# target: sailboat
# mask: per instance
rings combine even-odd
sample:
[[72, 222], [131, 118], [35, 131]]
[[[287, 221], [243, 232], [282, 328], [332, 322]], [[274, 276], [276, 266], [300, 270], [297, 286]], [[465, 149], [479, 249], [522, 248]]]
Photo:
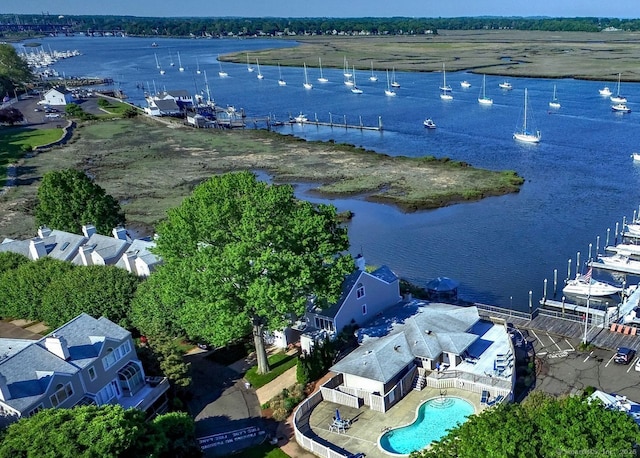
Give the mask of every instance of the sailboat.
[[513, 138], [519, 141], [529, 143], [538, 143], [541, 139], [541, 134], [539, 130], [537, 130], [534, 132], [528, 130], [527, 121], [527, 111], [528, 107], [527, 105], [528, 99], [527, 90], [525, 87], [524, 96], [524, 116], [523, 125], [521, 129], [513, 134]]
[[197, 74], [201, 74], [201, 71], [199, 65], [199, 61], [197, 57], [196, 56], [196, 61], [197, 67], [196, 72]]
[[261, 72], [258, 59], [256, 59], [258, 73], [257, 76], [258, 79], [263, 79], [264, 77]]
[[320, 76], [317, 80], [322, 83], [324, 83], [328, 82], [328, 80], [325, 76], [324, 78], [323, 74], [321, 60], [321, 58], [319, 58], [319, 62]]
[[184, 67], [182, 65], [180, 55], [178, 51], [177, 53], [179, 64], [179, 70], [180, 72], [184, 72]]
[[549, 106], [552, 108], [560, 108], [561, 106], [557, 98], [556, 93], [556, 85], [554, 85], [553, 96], [552, 100], [549, 102]]
[[389, 75], [388, 68], [386, 71], [387, 84], [387, 88], [385, 90], [385, 95], [391, 97], [396, 96], [396, 92], [391, 89]]
[[373, 61], [371, 61], [371, 77], [370, 75], [369, 80], [373, 82], [377, 82], [378, 81], [378, 77], [374, 74], [373, 65]]
[[353, 87], [351, 88], [351, 92], [355, 94], [361, 94], [364, 92], [359, 88], [357, 87], [356, 82], [356, 76], [355, 67], [353, 67]]
[[344, 57], [344, 70], [343, 74], [345, 78], [349, 79], [352, 75], [349, 71], [348, 61], [347, 60], [345, 55]]
[[303, 84], [304, 88], [309, 90], [312, 89], [313, 85], [312, 84], [308, 82], [308, 77], [307, 72], [306, 63], [304, 63], [304, 69], [305, 81]]
[[445, 65], [443, 62], [443, 83], [441, 87], [440, 88], [441, 92], [440, 97], [443, 100], [453, 100], [453, 97], [450, 92], [453, 91], [451, 87], [447, 85], [446, 80], [446, 76]]
[[156, 62], [156, 66], [159, 71], [161, 75], [163, 75], [165, 74], [165, 70], [162, 69], [160, 65], [158, 60], [157, 55], [155, 52], [154, 54]]
[[486, 75], [483, 75], [483, 80], [482, 87], [481, 96], [478, 97], [478, 102], [482, 105], [492, 105], [494, 101], [490, 98], [486, 97]]
[[279, 76], [278, 84], [281, 86], [286, 86], [287, 83], [286, 82], [282, 77], [280, 66], [279, 62], [278, 64]]
[[170, 62], [170, 66], [175, 66], [175, 64], [172, 58], [172, 55], [170, 50], [167, 52], [169, 52]]
[[620, 81], [621, 75], [619, 72], [618, 77], [618, 79], [616, 95], [610, 97], [611, 102], [618, 104], [623, 104], [627, 102], [627, 101], [626, 97], [620, 95]]
[[395, 72], [395, 68], [393, 66], [392, 68], [392, 74], [391, 83], [391, 87], [395, 88], [399, 88], [400, 86], [400, 85], [396, 80]]
[[249, 72], [253, 72], [254, 70], [254, 68], [250, 66], [249, 60], [249, 56], [247, 52], [246, 58], [247, 56], [247, 71]]
[[228, 73], [222, 70], [221, 62], [218, 55], [219, 68], [219, 72], [218, 73], [221, 78], [224, 78], [228, 76]]

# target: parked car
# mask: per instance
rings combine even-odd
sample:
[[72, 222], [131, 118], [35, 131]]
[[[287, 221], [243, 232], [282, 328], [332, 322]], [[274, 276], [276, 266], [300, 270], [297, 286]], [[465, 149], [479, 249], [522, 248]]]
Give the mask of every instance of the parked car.
[[636, 350], [626, 347], [619, 347], [616, 354], [614, 356], [614, 362], [620, 364], [628, 364], [632, 361], [636, 354]]
[[635, 369], [636, 371], [640, 371], [640, 359], [636, 362], [635, 367]]

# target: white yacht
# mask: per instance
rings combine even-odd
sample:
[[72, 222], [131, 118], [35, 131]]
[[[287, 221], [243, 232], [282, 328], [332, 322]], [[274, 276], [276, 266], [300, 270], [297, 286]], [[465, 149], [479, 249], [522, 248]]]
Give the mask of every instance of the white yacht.
[[614, 295], [620, 293], [623, 288], [603, 282], [595, 280], [589, 276], [580, 276], [575, 279], [567, 281], [566, 285], [563, 289], [563, 294], [581, 295], [598, 297]]

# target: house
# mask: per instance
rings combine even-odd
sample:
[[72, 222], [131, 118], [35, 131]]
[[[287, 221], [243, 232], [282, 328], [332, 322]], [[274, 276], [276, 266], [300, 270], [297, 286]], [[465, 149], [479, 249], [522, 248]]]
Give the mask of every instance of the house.
[[65, 88], [59, 87], [55, 87], [46, 92], [43, 96], [42, 104], [56, 106], [63, 106], [74, 102], [73, 96], [71, 92]]
[[326, 337], [333, 338], [347, 326], [362, 326], [401, 300], [399, 285], [399, 279], [392, 270], [385, 265], [370, 273], [365, 270], [364, 258], [360, 257], [356, 260], [358, 268], [352, 273], [346, 277], [343, 283], [341, 295], [338, 301], [325, 309], [311, 300], [304, 318], [304, 332], [300, 338], [302, 350], [309, 352], [316, 342], [321, 341]]
[[135, 239], [130, 245], [125, 253], [116, 263], [116, 267], [123, 268], [136, 275], [142, 277], [148, 277], [156, 268], [161, 263], [161, 259], [150, 251], [155, 247], [155, 242], [138, 239]]
[[162, 93], [161, 96], [157, 97], [158, 99], [167, 100], [174, 100], [181, 109], [187, 106], [192, 106], [194, 103], [193, 97], [188, 91], [184, 90], [170, 90]]
[[92, 265], [115, 265], [128, 249], [130, 243], [126, 238], [126, 231], [122, 228], [114, 228], [114, 238], [96, 233], [96, 228], [92, 225], [84, 225], [82, 228], [84, 235], [87, 239], [86, 243], [80, 247], [77, 255], [72, 261], [74, 264], [87, 266]]
[[38, 229], [38, 237], [27, 240], [20, 240], [4, 239], [0, 246], [0, 252], [12, 252], [21, 254], [32, 260], [36, 260], [46, 256], [65, 261], [72, 261], [77, 254], [79, 249], [87, 240], [84, 236], [57, 230], [52, 230], [44, 226]]
[[0, 350], [2, 354], [0, 361], [0, 415], [6, 423], [24, 416], [30, 416], [45, 408], [69, 408], [80, 405], [119, 404], [126, 408], [134, 407], [146, 411], [151, 417], [166, 410], [169, 384], [166, 378], [147, 378], [141, 363], [137, 356], [131, 334], [126, 330], [103, 317], [96, 319], [86, 314], [81, 314], [40, 340], [0, 339]]
[[[515, 382], [514, 353], [510, 337], [504, 325], [481, 320], [476, 306], [464, 307], [441, 303], [430, 303], [416, 300], [394, 307], [365, 327], [358, 330], [360, 346], [334, 365], [330, 370], [337, 374], [333, 386], [324, 393], [325, 400], [338, 392], [351, 394], [355, 405], [366, 404], [384, 412], [394, 405], [414, 387], [422, 389], [425, 383], [437, 388], [456, 387], [478, 392], [486, 389], [509, 400]], [[447, 374], [444, 384], [439, 376]]]
[[143, 109], [148, 114], [152, 116], [176, 116], [181, 114], [181, 110], [175, 100], [171, 99], [163, 100], [152, 98], [146, 98], [148, 106]]

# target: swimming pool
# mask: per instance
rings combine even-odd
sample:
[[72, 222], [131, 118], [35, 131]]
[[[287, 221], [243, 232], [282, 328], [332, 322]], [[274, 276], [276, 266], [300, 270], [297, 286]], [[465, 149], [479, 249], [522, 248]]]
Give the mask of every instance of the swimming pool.
[[464, 399], [453, 397], [439, 397], [427, 401], [420, 405], [416, 419], [412, 424], [385, 432], [379, 439], [379, 446], [387, 453], [405, 455], [415, 451], [423, 449], [432, 442], [440, 439], [446, 434], [447, 430], [465, 421], [467, 417], [475, 412], [473, 405]]

